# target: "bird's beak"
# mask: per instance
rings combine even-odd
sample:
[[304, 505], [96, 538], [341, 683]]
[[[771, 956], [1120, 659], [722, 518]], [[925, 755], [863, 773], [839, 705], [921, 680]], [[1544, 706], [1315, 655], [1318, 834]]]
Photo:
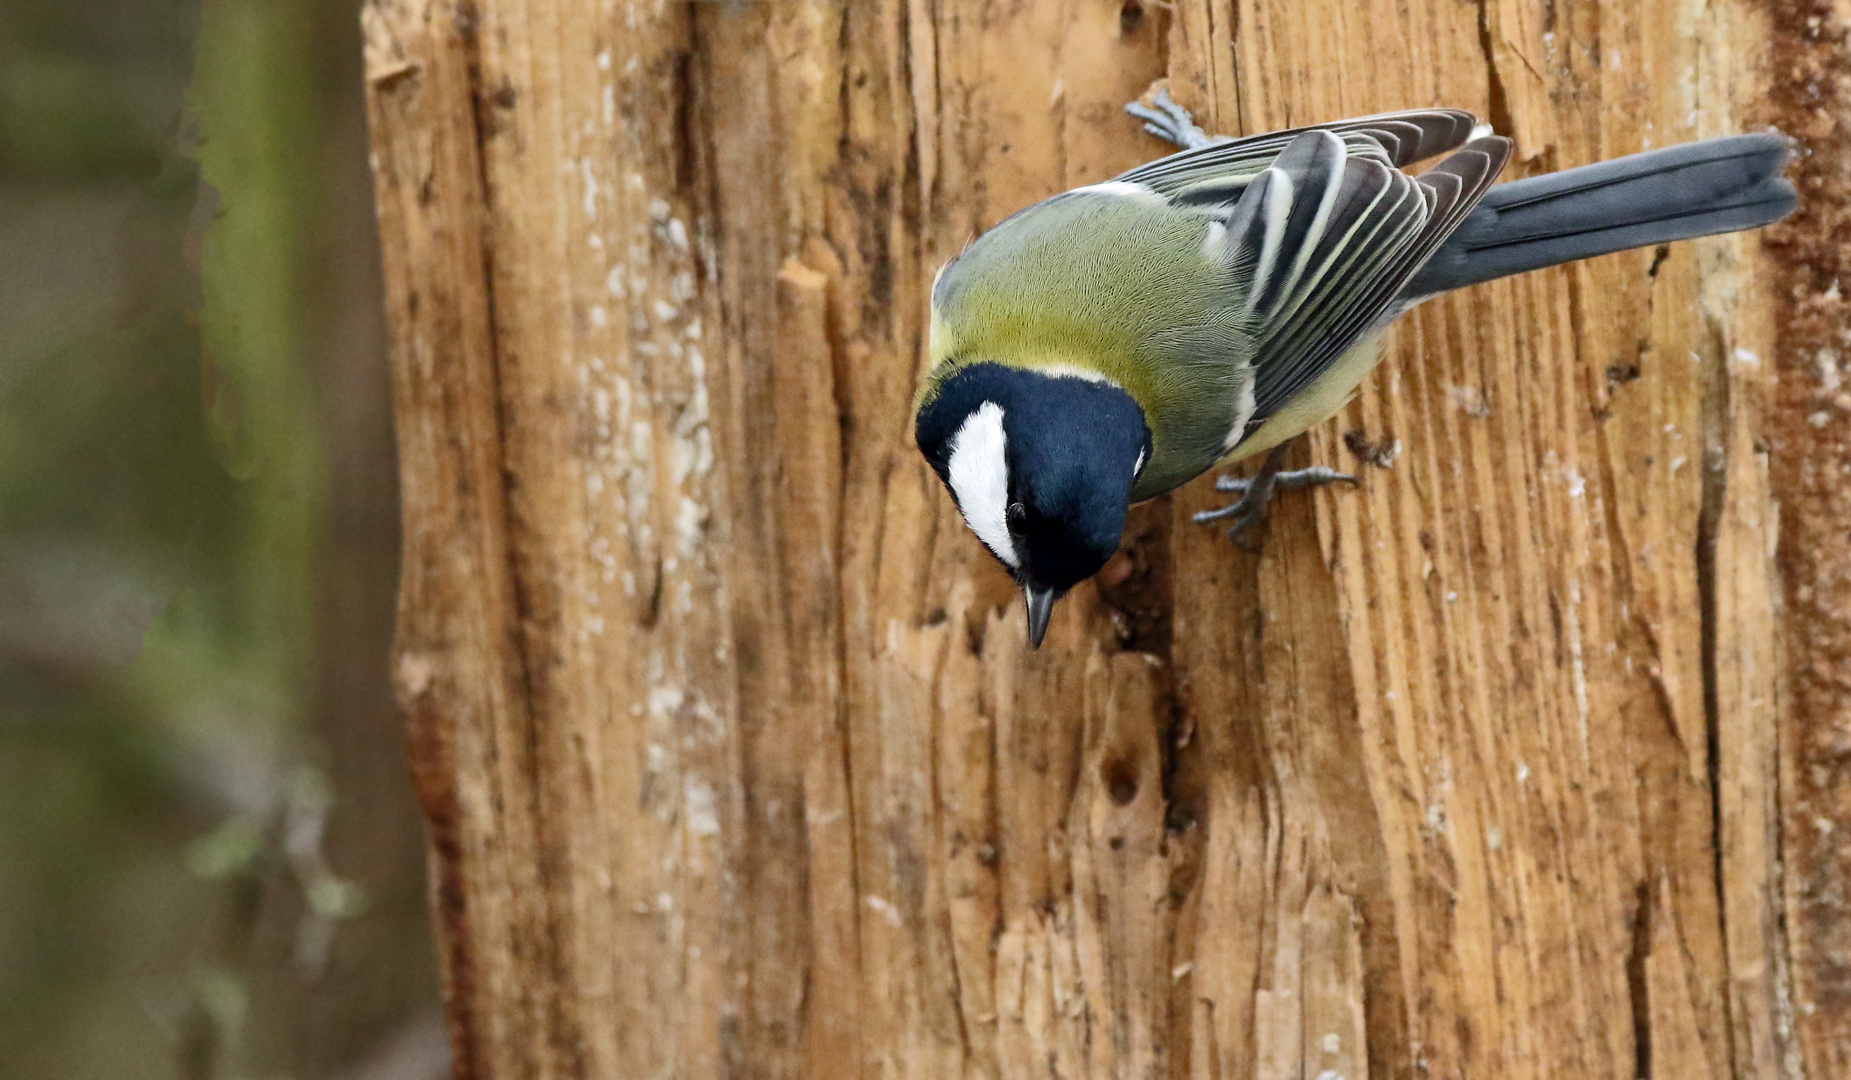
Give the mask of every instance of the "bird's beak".
[[1024, 586], [1027, 609], [1028, 639], [1031, 646], [1038, 649], [1045, 635], [1053, 606], [1058, 597], [1056, 591], [1029, 584]]

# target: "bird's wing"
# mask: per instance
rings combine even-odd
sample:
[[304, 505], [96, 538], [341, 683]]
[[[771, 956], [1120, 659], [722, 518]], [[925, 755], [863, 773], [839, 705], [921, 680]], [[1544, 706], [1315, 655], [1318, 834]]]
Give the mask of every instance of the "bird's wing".
[[1259, 134], [1169, 155], [1123, 173], [1116, 180], [1139, 183], [1169, 197], [1181, 197], [1191, 189], [1194, 198], [1206, 198], [1216, 191], [1236, 199], [1247, 181], [1266, 169], [1295, 138], [1309, 131], [1328, 131], [1340, 136], [1351, 153], [1375, 157], [1392, 166], [1404, 167], [1459, 147], [1468, 140], [1478, 120], [1470, 113], [1451, 109], [1426, 109], [1387, 113], [1321, 125]]
[[[1179, 154], [1144, 169], [1173, 164], [1158, 174], [1135, 170], [1119, 179], [1144, 185], [1211, 220], [1203, 255], [1226, 268], [1231, 313], [1253, 343], [1252, 397], [1227, 440], [1229, 450], [1300, 393], [1364, 335], [1392, 315], [1403, 284], [1480, 199], [1509, 156], [1509, 142], [1490, 136], [1460, 145], [1460, 133], [1470, 133], [1470, 114], [1437, 111], [1372, 118], [1302, 131], [1262, 158], [1253, 154], [1216, 157], [1253, 139]], [[1459, 148], [1423, 175], [1411, 177], [1394, 166], [1426, 156], [1432, 147]], [[1402, 134], [1403, 123], [1419, 135]]]

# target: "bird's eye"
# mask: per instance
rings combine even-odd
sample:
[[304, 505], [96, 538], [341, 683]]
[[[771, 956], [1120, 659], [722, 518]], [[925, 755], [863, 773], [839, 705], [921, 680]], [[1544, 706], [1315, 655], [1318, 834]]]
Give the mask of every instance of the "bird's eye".
[[1008, 529], [1011, 535], [1018, 538], [1024, 536], [1026, 529], [1026, 510], [1024, 504], [1017, 501], [1009, 504], [1006, 510], [1006, 520]]

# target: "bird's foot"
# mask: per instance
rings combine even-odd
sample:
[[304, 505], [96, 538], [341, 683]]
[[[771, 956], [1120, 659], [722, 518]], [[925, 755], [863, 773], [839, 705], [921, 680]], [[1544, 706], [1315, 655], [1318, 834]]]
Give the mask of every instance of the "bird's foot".
[[[1336, 471], [1326, 466], [1312, 466], [1303, 469], [1277, 472], [1272, 475], [1271, 484], [1277, 490], [1293, 490], [1321, 486], [1336, 482], [1359, 483], [1356, 477]], [[1215, 491], [1244, 494], [1252, 489], [1259, 477], [1251, 478], [1232, 476], [1217, 477]]]
[[1225, 507], [1195, 514], [1192, 519], [1199, 524], [1231, 519], [1228, 536], [1236, 545], [1248, 550], [1257, 549], [1257, 542], [1246, 539], [1250, 531], [1264, 521], [1267, 507], [1275, 490], [1292, 490], [1322, 486], [1337, 482], [1360, 483], [1355, 477], [1324, 466], [1314, 466], [1285, 472], [1272, 467], [1274, 459], [1269, 456], [1268, 463], [1252, 478], [1229, 476], [1218, 477], [1215, 486], [1217, 491], [1240, 494], [1241, 498]]
[[1166, 88], [1160, 88], [1153, 97], [1154, 107], [1147, 107], [1136, 101], [1125, 105], [1126, 113], [1141, 120], [1146, 131], [1183, 149], [1189, 150], [1231, 141], [1229, 136], [1210, 136], [1195, 124], [1188, 110], [1174, 102]]

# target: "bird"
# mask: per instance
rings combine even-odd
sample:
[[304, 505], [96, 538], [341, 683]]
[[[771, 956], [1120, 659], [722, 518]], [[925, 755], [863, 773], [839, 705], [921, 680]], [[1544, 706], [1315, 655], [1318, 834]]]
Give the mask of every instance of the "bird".
[[[914, 440], [976, 538], [1013, 576], [1026, 598], [1028, 642], [1040, 647], [1056, 600], [1102, 568], [1118, 548], [1129, 505], [1162, 495], [1221, 464], [1266, 455], [1252, 479], [1223, 478], [1216, 486], [1241, 498], [1197, 520], [1231, 519], [1234, 539], [1258, 522], [1273, 491], [1355, 479], [1323, 467], [1281, 471], [1286, 442], [1337, 412], [1381, 358], [1383, 332], [1396, 317], [1433, 295], [1506, 276], [1607, 253], [1768, 225], [1795, 209], [1796, 191], [1782, 175], [1791, 149], [1774, 131], [1696, 141], [1494, 185], [1514, 146], [1467, 110], [1414, 109], [1238, 138], [1208, 135], [1161, 89], [1149, 105], [1126, 106], [1148, 131], [1182, 149], [1102, 182], [1065, 191], [1015, 212], [979, 236], [942, 267], [931, 284], [926, 366], [914, 401]], [[1438, 157], [1424, 172], [1405, 170]]]

